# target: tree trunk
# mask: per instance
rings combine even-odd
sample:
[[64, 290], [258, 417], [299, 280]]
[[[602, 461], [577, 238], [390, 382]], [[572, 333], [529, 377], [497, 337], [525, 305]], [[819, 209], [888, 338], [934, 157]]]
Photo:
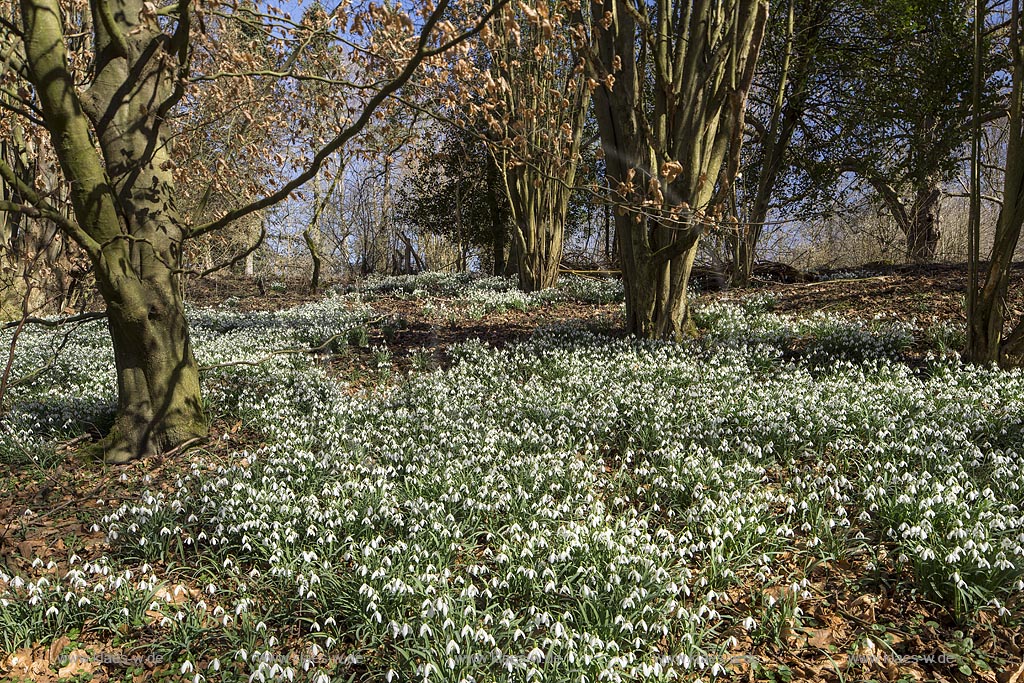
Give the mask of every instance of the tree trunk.
[[[1024, 224], [1024, 49], [1020, 34], [1020, 1], [1012, 2], [1012, 15], [1009, 44], [1012, 61], [1012, 82], [1003, 185], [1003, 202], [995, 230], [993, 245], [983, 285], [978, 290], [973, 281], [969, 283], [968, 301], [972, 304], [967, 332], [967, 343], [963, 356], [967, 362], [986, 364], [1020, 365], [1024, 359], [1024, 319], [1019, 319], [1004, 343], [1005, 309], [1012, 261]], [[971, 191], [979, 194], [980, 188], [976, 182]], [[976, 254], [971, 254], [974, 271]], [[976, 195], [973, 201], [978, 202], [981, 195]]]
[[933, 261], [936, 255], [940, 232], [940, 213], [942, 193], [941, 182], [937, 177], [930, 177], [922, 182], [916, 183], [914, 201], [908, 209], [895, 187], [880, 177], [856, 164], [849, 164], [845, 169], [864, 174], [894, 218], [907, 240], [907, 261], [917, 263]]
[[[625, 292], [627, 331], [642, 338], [679, 341], [688, 336], [692, 336], [695, 330], [690, 314], [688, 295], [688, 284], [699, 241], [693, 238], [691, 247], [684, 249], [681, 254], [663, 263], [657, 263], [654, 259], [639, 260], [625, 248], [620, 255]], [[636, 227], [628, 214], [616, 217], [617, 233], [629, 235]], [[619, 239], [620, 247], [627, 244], [627, 240]]]
[[505, 254], [505, 246], [504, 231], [499, 229], [494, 231], [492, 228], [492, 275], [499, 276], [504, 274], [506, 269]]
[[907, 244], [907, 261], [914, 263], [926, 263], [935, 261], [940, 234], [941, 186], [937, 179], [931, 179], [928, 183], [918, 188], [906, 228]]
[[518, 271], [520, 288], [525, 292], [534, 292], [555, 286], [562, 257], [565, 225], [568, 208], [569, 191], [575, 180], [575, 163], [560, 179], [544, 178], [542, 173], [524, 164], [504, 170], [508, 197], [515, 222], [513, 245]]
[[[710, 205], [720, 176], [731, 184], [742, 138], [744, 109], [767, 19], [766, 0], [739, 0], [710, 3], [664, 2], [650, 23], [623, 0], [614, 0], [611, 6], [592, 4], [594, 35], [587, 65], [594, 84], [593, 97], [610, 191], [622, 204], [616, 214], [616, 230], [625, 289], [628, 331], [641, 337], [679, 340], [692, 329], [686, 290], [700, 238], [709, 222], [721, 219], [721, 207]], [[729, 149], [733, 151], [726, 173], [720, 175]], [[622, 67], [613, 77], [605, 69], [614, 63]], [[647, 35], [654, 34], [658, 40], [648, 43]]]
[[[513, 248], [518, 269], [520, 289], [527, 293], [542, 290], [556, 285], [562, 256], [570, 193], [575, 186], [586, 118], [590, 100], [582, 69], [566, 69], [565, 64], [577, 62], [579, 58], [566, 25], [548, 34], [532, 21], [513, 37], [513, 28], [503, 18], [496, 26], [499, 37], [490, 54], [495, 79], [507, 84], [500, 91], [500, 116], [490, 118], [489, 125], [507, 140], [499, 145], [500, 166], [513, 223]], [[549, 1], [538, 4], [538, 9], [556, 25], [562, 24], [563, 4]]]
[[551, 215], [542, 224], [536, 216], [527, 214], [519, 217], [516, 239], [514, 243], [520, 289], [525, 292], [534, 292], [556, 286], [562, 253], [564, 228], [558, 220], [559, 216]]
[[611, 206], [606, 203], [603, 208], [604, 214], [604, 259], [606, 263], [610, 263], [612, 259], [612, 233], [613, 233], [611, 221]]
[[56, 0], [22, 0], [26, 55], [30, 73], [56, 154], [69, 185], [77, 222], [61, 225], [89, 255], [107, 311], [117, 370], [118, 413], [114, 427], [99, 445], [107, 462], [117, 463], [172, 448], [208, 432], [200, 395], [200, 385], [176, 275], [180, 268], [184, 230], [174, 204], [175, 195], [167, 138], [161, 126], [164, 115], [184, 95], [176, 71], [187, 52], [186, 31], [169, 38], [145, 18], [142, 0], [127, 0], [114, 9], [104, 0], [93, 1], [97, 61], [95, 77], [87, 90], [80, 93], [67, 67], [60, 8]]
[[319, 290], [320, 284], [321, 265], [322, 261], [316, 239], [311, 235], [312, 225], [303, 231], [302, 235], [310, 254], [312, 265], [310, 280], [310, 291], [314, 293]]
[[[991, 292], [987, 292], [988, 287], [982, 288], [972, 319], [968, 321], [968, 341], [964, 356], [967, 362], [985, 364], [1001, 362], [1002, 333], [1004, 325], [1004, 316], [1001, 303], [1005, 296], [1007, 288], [1006, 278], [1001, 278], [997, 276], [998, 280]], [[988, 278], [992, 277], [991, 270]]]
[[140, 279], [113, 276], [98, 269], [101, 292], [107, 304], [108, 323], [114, 347], [118, 394], [118, 413], [114, 426], [100, 445], [107, 463], [121, 463], [150, 454], [162, 452], [191, 439], [203, 436], [208, 432], [201, 399], [198, 367], [192, 349], [188, 327], [178, 287], [169, 270], [161, 265]]
[[754, 199], [744, 225], [739, 227], [734, 245], [733, 284], [745, 287], [750, 285], [757, 249], [770, 209], [772, 196], [785, 167], [786, 155], [796, 131], [806, 114], [809, 94], [808, 83], [818, 67], [816, 53], [821, 30], [828, 25], [832, 6], [830, 2], [801, 3], [798, 9], [796, 0], [789, 0], [786, 18], [785, 52], [780, 65], [769, 121], [760, 142], [760, 161], [757, 174], [757, 184]]
[[492, 156], [488, 155], [487, 165], [488, 209], [490, 220], [492, 247], [492, 274], [496, 276], [504, 275], [506, 271], [506, 244], [507, 230], [502, 213], [499, 192], [499, 170]]

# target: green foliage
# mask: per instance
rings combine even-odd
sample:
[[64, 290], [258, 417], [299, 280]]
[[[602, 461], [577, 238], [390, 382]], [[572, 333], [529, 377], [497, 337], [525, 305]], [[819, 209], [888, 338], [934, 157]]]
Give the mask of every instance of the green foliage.
[[475, 245], [489, 254], [495, 243], [503, 246], [509, 238], [512, 217], [501, 175], [490, 152], [475, 130], [447, 125], [440, 127], [437, 148], [426, 156], [417, 173], [401, 188], [398, 208], [400, 220], [414, 227], [422, 234], [441, 235], [456, 243]]
[[[799, 206], [802, 215], [813, 215], [834, 210], [856, 187], [842, 181], [845, 173], [853, 172], [866, 182], [877, 178], [904, 194], [927, 185], [930, 179], [948, 180], [958, 167], [959, 152], [969, 139], [971, 72], [972, 28], [970, 22], [972, 4], [966, 1], [928, 0], [797, 0], [797, 31], [807, 32], [806, 22], [821, 20], [813, 48], [813, 68], [807, 86], [806, 103], [798, 112], [812, 111], [798, 128], [786, 156], [789, 174], [783, 181], [772, 205]], [[774, 14], [776, 29], [770, 31], [759, 68], [761, 82], [776, 88], [778, 69], [785, 55], [784, 32], [777, 23], [786, 21], [786, 2], [779, 2]], [[996, 86], [1005, 74], [998, 51], [987, 49], [986, 77], [992, 87], [984, 106], [994, 109]], [[752, 96], [752, 115], [764, 121], [774, 92], [770, 89]], [[757, 179], [761, 146], [751, 145], [745, 179]], [[786, 93], [787, 102], [797, 96], [792, 91]], [[743, 192], [753, 194], [753, 186]]]

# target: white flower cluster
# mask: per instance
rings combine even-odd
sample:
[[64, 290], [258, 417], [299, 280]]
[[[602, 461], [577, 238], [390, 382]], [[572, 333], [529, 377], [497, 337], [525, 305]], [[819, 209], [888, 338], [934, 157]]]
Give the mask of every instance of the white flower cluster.
[[932, 341], [914, 321], [880, 320], [867, 321], [846, 318], [836, 313], [816, 312], [806, 316], [796, 316], [767, 312], [772, 300], [758, 297], [753, 297], [739, 304], [715, 302], [695, 308], [694, 316], [698, 325], [708, 331], [705, 336], [716, 344], [743, 346], [762, 344], [786, 350], [798, 349], [807, 361], [816, 365], [828, 366], [838, 361], [862, 362], [883, 359], [899, 360], [920, 335], [926, 342]]
[[[698, 341], [682, 345], [613, 339], [577, 330], [548, 329], [499, 351], [471, 341], [454, 348], [452, 368], [415, 374], [371, 391], [352, 391], [304, 355], [288, 355], [260, 365], [222, 368], [206, 380], [215, 410], [241, 415], [266, 443], [230, 465], [198, 461], [171, 491], [152, 492], [105, 515], [111, 565], [130, 568], [159, 559], [181, 567], [173, 580], [211, 588], [181, 605], [166, 605], [157, 626], [200, 649], [167, 654], [189, 672], [214, 681], [241, 673], [256, 680], [348, 677], [358, 665], [374, 680], [513, 681], [660, 681], [723, 674], [733, 625], [754, 632], [776, 622], [774, 609], [797, 613], [809, 587], [778, 556], [798, 552], [825, 561], [868, 546], [873, 560], [909, 569], [920, 591], [951, 602], [963, 614], [993, 601], [1000, 605], [1024, 590], [1024, 460], [1024, 375], [965, 368], [941, 360], [915, 371], [893, 359], [911, 332], [898, 326], [845, 324], [835, 317], [788, 318], [716, 304], [698, 313], [710, 330]], [[254, 357], [361, 325], [368, 314], [348, 296], [276, 314], [196, 313], [197, 352], [204, 364]], [[0, 576], [0, 597], [13, 616], [0, 627], [55, 618], [80, 598], [112, 594], [110, 580], [51, 575], [48, 590], [24, 588], [39, 577]], [[744, 611], [727, 596], [752, 587], [783, 586], [785, 600], [752, 601]], [[145, 616], [158, 578], [144, 575], [144, 590], [110, 602]], [[820, 340], [813, 357], [786, 357], [783, 347], [800, 335]], [[83, 386], [63, 390], [71, 402], [96, 390], [96, 379], [82, 375]], [[42, 382], [20, 397], [28, 403], [47, 394]], [[81, 358], [77, 340], [64, 353]], [[83, 350], [99, 342], [84, 334]], [[186, 639], [191, 624], [203, 637]]]
[[881, 272], [876, 270], [864, 269], [852, 269], [850, 270], [842, 270], [827, 272], [816, 272], [811, 274], [814, 282], [826, 282], [840, 280], [856, 280], [881, 276]]
[[562, 276], [557, 287], [531, 293], [524, 293], [519, 290], [515, 279], [501, 276], [476, 277], [463, 273], [440, 273], [426, 272], [421, 274], [370, 278], [351, 290], [370, 300], [384, 296], [423, 300], [444, 298], [450, 306], [462, 304], [471, 317], [478, 317], [486, 313], [513, 309], [524, 311], [550, 302], [574, 301], [598, 304], [623, 302], [624, 292], [621, 281], [615, 279], [586, 278], [571, 274]]

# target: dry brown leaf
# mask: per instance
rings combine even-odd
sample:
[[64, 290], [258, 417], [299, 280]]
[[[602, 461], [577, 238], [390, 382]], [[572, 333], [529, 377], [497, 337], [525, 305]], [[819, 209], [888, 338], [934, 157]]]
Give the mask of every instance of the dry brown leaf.
[[61, 667], [58, 672], [58, 677], [63, 678], [72, 677], [81, 674], [86, 674], [91, 673], [96, 669], [97, 665], [94, 659], [88, 652], [83, 649], [75, 649], [68, 655], [67, 664]]
[[1000, 683], [1024, 683], [1024, 662], [1022, 662], [1018, 668], [1014, 672], [1012, 668], [999, 675], [998, 679]]
[[28, 671], [33, 658], [31, 648], [23, 648], [12, 653], [4, 662], [4, 668], [13, 671], [19, 670], [23, 673]]
[[911, 678], [916, 681], [922, 681], [926, 680], [926, 673], [919, 667], [915, 665], [901, 667], [901, 676], [905, 678], [909, 676]]
[[660, 175], [665, 178], [667, 183], [671, 184], [682, 171], [683, 169], [681, 163], [677, 161], [670, 161], [663, 164], [660, 170]]
[[836, 641], [832, 630], [827, 628], [821, 629], [811, 629], [808, 633], [807, 643], [811, 647], [828, 650], [826, 649]]
[[64, 648], [69, 645], [71, 641], [66, 635], [62, 635], [51, 643], [48, 649], [48, 661], [55, 662]]

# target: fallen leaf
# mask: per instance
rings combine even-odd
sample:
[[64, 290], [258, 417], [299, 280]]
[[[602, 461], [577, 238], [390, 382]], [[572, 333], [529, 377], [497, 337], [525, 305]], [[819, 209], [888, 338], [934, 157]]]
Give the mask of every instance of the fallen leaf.
[[69, 645], [71, 641], [67, 636], [63, 635], [52, 642], [48, 650], [48, 654], [47, 658], [49, 662], [55, 662], [65, 647]]
[[10, 670], [21, 669], [23, 672], [28, 670], [32, 657], [32, 652], [31, 648], [24, 648], [14, 652], [6, 659], [4, 668]]
[[822, 649], [826, 649], [834, 643], [834, 635], [831, 629], [811, 629], [808, 633], [807, 644], [811, 647]]
[[73, 677], [79, 674], [85, 674], [92, 673], [96, 668], [96, 663], [91, 655], [86, 651], [82, 649], [75, 649], [67, 657], [67, 663], [59, 669], [58, 676], [61, 678]]
[[906, 678], [908, 676], [915, 681], [924, 681], [926, 676], [925, 672], [915, 665], [902, 667], [901, 672], [902, 677]]
[[1024, 683], [1024, 663], [1023, 661], [1015, 671], [1009, 669], [998, 677], [999, 683]]

